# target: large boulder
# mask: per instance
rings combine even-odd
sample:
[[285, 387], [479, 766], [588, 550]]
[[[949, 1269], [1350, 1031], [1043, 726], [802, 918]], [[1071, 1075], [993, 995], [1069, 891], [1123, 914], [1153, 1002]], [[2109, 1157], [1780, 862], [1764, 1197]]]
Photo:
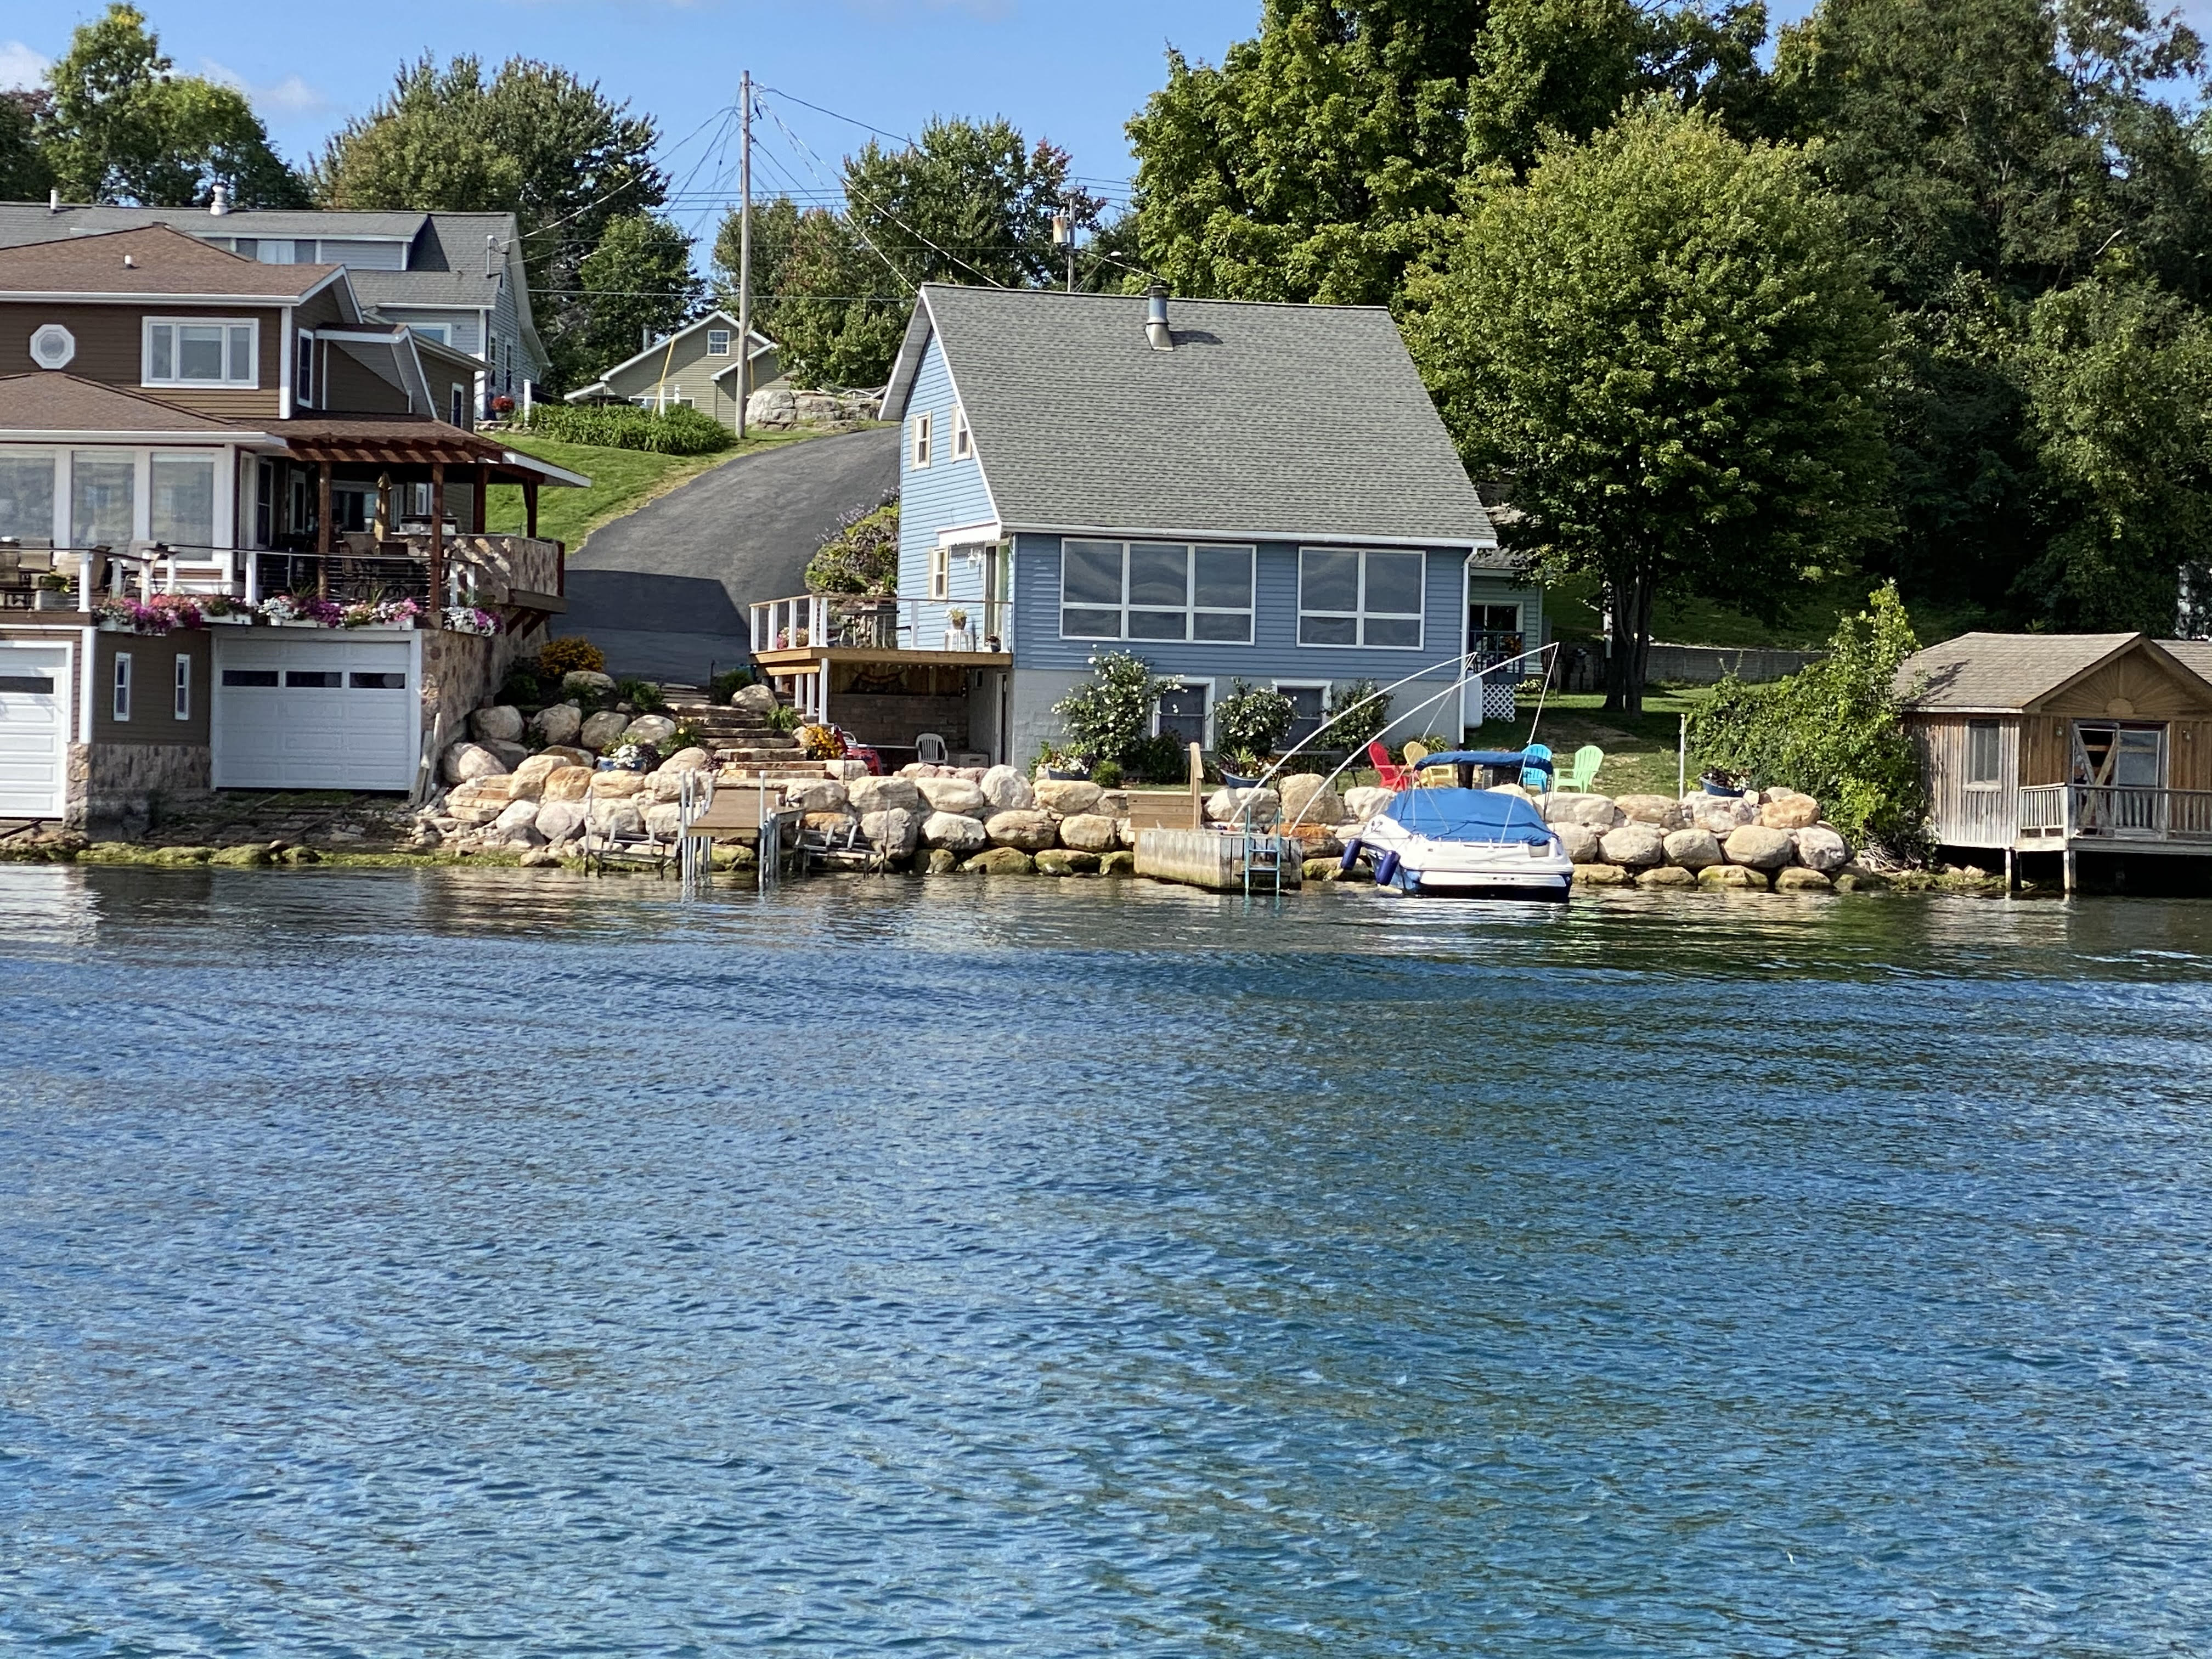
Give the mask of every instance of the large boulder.
[[1349, 821], [1345, 802], [1322, 775], [1298, 774], [1278, 781], [1285, 822], [1331, 826]]
[[1820, 817], [1820, 803], [1814, 797], [1776, 789], [1768, 793], [1769, 797], [1759, 810], [1759, 823], [1764, 827], [1787, 831], [1810, 827], [1818, 823]]
[[595, 836], [635, 837], [644, 834], [643, 818], [637, 804], [630, 799], [601, 797], [592, 799], [587, 805], [586, 825]]
[[1044, 809], [1064, 817], [1090, 812], [1097, 804], [1103, 792], [1098, 785], [1085, 781], [1045, 780], [1033, 785], [1036, 803]]
[[1698, 881], [1702, 887], [1717, 890], [1765, 890], [1769, 883], [1769, 878], [1763, 872], [1733, 864], [1723, 864], [1708, 866], [1698, 873]]
[[1572, 879], [1576, 884], [1591, 886], [1618, 886], [1630, 884], [1634, 879], [1630, 872], [1619, 866], [1603, 861], [1575, 866]]
[[1723, 845], [1729, 863], [1760, 871], [1772, 871], [1791, 864], [1796, 854], [1796, 846], [1788, 830], [1758, 825], [1743, 825], [1732, 831]]
[[1742, 797], [1718, 797], [1700, 792], [1684, 797], [1680, 805], [1689, 826], [1705, 829], [1717, 838], [1724, 839], [1735, 828], [1758, 822], [1759, 808]]
[[991, 807], [1000, 810], [1026, 810], [1036, 806], [1036, 799], [1032, 784], [1012, 766], [1000, 765], [987, 769], [979, 785]]
[[542, 797], [547, 779], [568, 764], [562, 757], [541, 753], [527, 757], [514, 772], [510, 787], [511, 798], [519, 800], [535, 800]]
[[1221, 788], [1206, 799], [1205, 809], [1206, 817], [1216, 823], [1234, 823], [1242, 827], [1265, 827], [1279, 821], [1281, 797], [1272, 788]]
[[732, 696], [731, 707], [755, 715], [765, 715], [773, 712], [778, 706], [778, 700], [772, 688], [764, 684], [757, 684], [738, 689]]
[[1849, 848], [1841, 835], [1832, 828], [1818, 824], [1790, 831], [1799, 865], [1824, 874], [1835, 872], [1849, 861]]
[[648, 714], [640, 715], [630, 720], [622, 733], [621, 742], [659, 746], [667, 741], [676, 730], [676, 722], [665, 716]]
[[1637, 884], [1641, 887], [1664, 887], [1691, 888], [1696, 886], [1698, 878], [1688, 869], [1670, 866], [1659, 866], [1643, 870], [1635, 878]]
[[1113, 850], [1119, 842], [1116, 819], [1096, 814], [1078, 814], [1063, 818], [1059, 827], [1060, 840], [1065, 848], [1079, 851], [1101, 854]]
[[1777, 891], [1832, 891], [1833, 884], [1829, 875], [1815, 870], [1795, 866], [1781, 869], [1775, 874], [1774, 885]]
[[477, 709], [470, 717], [471, 733], [478, 742], [519, 742], [524, 735], [525, 722], [519, 710], [511, 706], [499, 705]]
[[1350, 822], [1364, 822], [1383, 810], [1395, 796], [1395, 791], [1372, 787], [1361, 787], [1346, 791], [1342, 798]]
[[843, 784], [832, 779], [793, 784], [787, 788], [785, 799], [790, 806], [806, 812], [842, 811], [848, 805], [848, 791]]
[[511, 772], [529, 757], [530, 751], [523, 744], [490, 738], [481, 745], [490, 751]]
[[1012, 847], [1002, 846], [992, 848], [969, 860], [961, 866], [962, 871], [987, 874], [1026, 874], [1034, 872], [1034, 862], [1028, 854]]
[[576, 740], [579, 745], [595, 753], [606, 750], [617, 743], [630, 722], [628, 717], [611, 710], [603, 710], [582, 719]]
[[513, 803], [506, 777], [470, 781], [454, 787], [446, 798], [445, 814], [465, 825], [477, 827], [491, 824]]
[[1600, 832], [1588, 825], [1571, 823], [1564, 823], [1552, 826], [1571, 862], [1577, 865], [1603, 862], [1603, 854]]
[[549, 801], [581, 801], [586, 798], [593, 778], [599, 775], [590, 767], [580, 765], [569, 765], [556, 769], [547, 776], [541, 792], [541, 799]]
[[624, 769], [610, 769], [593, 772], [589, 781], [587, 793], [591, 799], [627, 799], [647, 791], [650, 784], [647, 775]]
[[550, 744], [540, 753], [559, 757], [565, 764], [591, 768], [596, 764], [596, 757], [590, 751], [573, 744]]
[[906, 778], [866, 775], [851, 780], [845, 786], [849, 805], [855, 812], [863, 815], [878, 811], [897, 810], [911, 812], [919, 819], [928, 809], [915, 781]]
[[1698, 826], [1674, 830], [1664, 836], [1664, 847], [1668, 865], [1692, 872], [1697, 872], [1724, 861], [1724, 855], [1718, 840], [1710, 830]]
[[1042, 810], [1018, 810], [995, 811], [984, 822], [988, 837], [995, 846], [1030, 853], [1053, 847], [1056, 839], [1056, 828], [1051, 817]]
[[1686, 821], [1680, 803], [1673, 798], [1656, 794], [1629, 794], [1615, 797], [1614, 805], [1626, 819], [1655, 825], [1663, 832], [1681, 829]]
[[460, 742], [448, 747], [441, 760], [441, 775], [442, 781], [449, 784], [456, 784], [477, 778], [505, 775], [512, 769], [492, 749], [476, 743]]
[[890, 808], [862, 813], [860, 820], [861, 836], [886, 859], [902, 859], [908, 856], [916, 849], [924, 814], [903, 808]]
[[658, 841], [673, 842], [682, 832], [682, 810], [680, 805], [661, 802], [645, 808], [642, 816], [647, 831]]
[[1100, 863], [1098, 855], [1091, 853], [1063, 849], [1048, 849], [1036, 854], [1034, 862], [1036, 873], [1060, 877], [1095, 873]]
[[1657, 826], [1650, 823], [1631, 820], [1604, 834], [1601, 839], [1605, 861], [1632, 869], [1642, 869], [1662, 865], [1665, 860], [1664, 836]]
[[513, 800], [494, 820], [490, 828], [502, 835], [509, 835], [519, 830], [533, 829], [540, 805], [534, 798]]
[[578, 696], [587, 692], [610, 696], [615, 692], [617, 684], [613, 677], [599, 671], [574, 670], [563, 674], [560, 688], [564, 696]]
[[934, 776], [914, 780], [915, 787], [931, 811], [979, 818], [989, 809], [990, 802], [979, 784], [960, 777]]
[[957, 854], [965, 855], [979, 852], [988, 844], [988, 838], [984, 823], [977, 817], [943, 811], [931, 811], [922, 821], [919, 829], [921, 844], [931, 848], [947, 849]]
[[573, 743], [580, 729], [582, 716], [579, 708], [563, 702], [540, 710], [529, 720], [529, 729], [548, 745], [565, 745]]
[[657, 770], [660, 772], [695, 771], [712, 767], [714, 757], [708, 749], [691, 745], [677, 750], [662, 760]]
[[1543, 797], [1540, 810], [1547, 822], [1554, 824], [1571, 823], [1583, 824], [1603, 832], [1621, 820], [1612, 798], [1591, 793], [1553, 792]]
[[578, 800], [548, 801], [538, 805], [535, 820], [537, 829], [548, 842], [556, 844], [574, 839], [581, 833], [586, 814], [586, 804]]

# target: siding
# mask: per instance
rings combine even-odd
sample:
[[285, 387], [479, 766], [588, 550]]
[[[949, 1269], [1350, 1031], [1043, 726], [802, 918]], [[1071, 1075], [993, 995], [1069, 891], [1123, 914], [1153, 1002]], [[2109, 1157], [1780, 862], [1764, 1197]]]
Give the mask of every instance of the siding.
[[[971, 627], [983, 627], [984, 563], [956, 559], [950, 568], [949, 599], [942, 604], [927, 603], [929, 557], [942, 529], [991, 521], [995, 516], [980, 445], [963, 460], [952, 459], [953, 414], [957, 398], [940, 344], [933, 338], [923, 354], [900, 439], [901, 523], [899, 592], [904, 598], [920, 601], [917, 636], [927, 640], [943, 634], [946, 609], [957, 605], [969, 611]], [[932, 416], [932, 465], [919, 470], [913, 464], [913, 436], [916, 417], [926, 410]], [[1024, 630], [1018, 610], [1014, 632], [1018, 641]]]
[[[1996, 848], [2012, 845], [2016, 837], [2018, 787], [2021, 784], [2022, 724], [2016, 717], [2001, 720], [2000, 786], [1996, 788], [1966, 787], [1969, 717], [1962, 715], [1916, 716], [1911, 724], [1929, 794], [1932, 832], [1939, 844], [1960, 848]], [[2058, 778], [2030, 778], [2027, 781], [2058, 781]]]
[[[29, 355], [29, 336], [48, 322], [67, 326], [76, 341], [76, 354], [64, 373], [152, 397], [180, 408], [222, 417], [273, 417], [277, 412], [282, 346], [281, 310], [276, 307], [49, 304], [34, 301], [0, 305], [0, 373], [22, 373], [36, 367]], [[152, 387], [142, 386], [143, 320], [149, 316], [234, 319], [251, 318], [258, 322], [259, 387], [251, 390]]]
[[[389, 413], [409, 413], [409, 401], [405, 391], [379, 375], [338, 345], [323, 346], [323, 382], [317, 405], [339, 411]], [[434, 411], [442, 417], [445, 410]]]
[[448, 342], [457, 349], [475, 355], [480, 352], [483, 333], [481, 312], [384, 306], [376, 308], [376, 315], [385, 321], [412, 326], [444, 326], [449, 331]]
[[[611, 392], [623, 398], [653, 396], [665, 381], [672, 392], [690, 400], [695, 409], [734, 428], [735, 402], [712, 378], [736, 361], [734, 338], [731, 353], [718, 357], [708, 355], [707, 331], [702, 329], [676, 341], [672, 348], [664, 341], [648, 358], [606, 378]], [[724, 384], [733, 386], [735, 375]]]
[[[95, 633], [93, 735], [95, 744], [209, 744], [213, 650], [211, 635], [204, 630], [157, 637], [112, 633]], [[114, 664], [118, 653], [128, 653], [132, 662], [131, 718], [126, 722], [113, 720]], [[180, 720], [174, 717], [174, 664], [179, 654], [191, 658], [191, 718]]]

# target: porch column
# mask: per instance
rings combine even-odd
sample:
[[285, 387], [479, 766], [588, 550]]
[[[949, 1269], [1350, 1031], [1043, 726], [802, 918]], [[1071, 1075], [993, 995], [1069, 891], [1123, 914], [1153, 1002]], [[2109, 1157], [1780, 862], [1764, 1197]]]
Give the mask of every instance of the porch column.
[[488, 493], [492, 469], [487, 465], [478, 465], [474, 468], [476, 500], [473, 533], [481, 534], [485, 533], [487, 523]]
[[445, 512], [445, 469], [442, 461], [431, 462], [430, 539], [428, 571], [429, 589], [428, 626], [434, 629], [441, 629], [444, 604], [444, 556], [443, 522]]
[[522, 484], [526, 516], [526, 536], [533, 540], [538, 537], [538, 482], [533, 478], [526, 480]]
[[328, 562], [334, 550], [332, 463], [326, 459], [318, 462], [319, 519], [317, 538], [319, 597], [328, 598]]

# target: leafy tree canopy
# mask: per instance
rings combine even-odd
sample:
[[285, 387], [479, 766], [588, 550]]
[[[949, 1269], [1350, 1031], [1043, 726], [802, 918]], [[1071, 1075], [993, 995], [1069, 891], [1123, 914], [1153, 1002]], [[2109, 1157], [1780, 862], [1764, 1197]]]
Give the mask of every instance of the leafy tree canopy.
[[585, 364], [601, 370], [636, 353], [644, 337], [669, 333], [696, 315], [706, 286], [691, 268], [692, 240], [665, 219], [642, 212], [614, 220], [579, 266], [586, 323], [571, 343]]
[[1639, 709], [1652, 600], [1662, 589], [1709, 595], [1759, 615], [1777, 612], [1808, 567], [1844, 556], [1875, 527], [1886, 458], [1875, 391], [1890, 331], [1836, 202], [1820, 190], [1798, 151], [1731, 139], [1715, 118], [1656, 97], [1584, 143], [1553, 140], [1522, 185], [1501, 170], [1470, 192], [1463, 221], [1438, 264], [1412, 274], [1407, 293], [1408, 343], [1474, 474], [1504, 479], [1519, 515], [1505, 533], [1546, 574], [1595, 571], [1609, 586], [1617, 629], [1635, 643], [1609, 660], [1608, 707]]
[[[177, 76], [141, 11], [116, 3], [100, 19], [76, 29], [70, 50], [48, 72], [51, 96], [37, 113], [39, 158], [35, 164], [17, 161], [13, 170], [27, 178], [44, 171], [70, 200], [182, 207], [207, 203], [216, 182], [229, 185], [240, 207], [296, 206], [307, 199], [304, 184], [270, 147], [265, 129], [240, 91], [199, 77]], [[7, 118], [0, 117], [0, 167], [7, 167]]]
[[28, 200], [44, 198], [54, 180], [40, 143], [40, 118], [52, 106], [52, 93], [41, 91], [0, 90], [0, 199]]

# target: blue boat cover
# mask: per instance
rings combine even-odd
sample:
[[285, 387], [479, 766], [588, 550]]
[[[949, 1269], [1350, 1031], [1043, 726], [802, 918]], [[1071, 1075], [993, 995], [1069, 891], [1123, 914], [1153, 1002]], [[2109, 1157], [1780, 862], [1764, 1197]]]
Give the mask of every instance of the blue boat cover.
[[1400, 792], [1385, 810], [1385, 815], [1412, 832], [1439, 839], [1495, 842], [1549, 838], [1549, 828], [1534, 805], [1516, 794], [1455, 788], [1417, 788]]
[[1555, 771], [1555, 763], [1550, 757], [1528, 754], [1523, 751], [1449, 750], [1429, 755], [1420, 762], [1420, 769], [1445, 765], [1466, 764], [1492, 768], [1524, 768], [1548, 773]]

